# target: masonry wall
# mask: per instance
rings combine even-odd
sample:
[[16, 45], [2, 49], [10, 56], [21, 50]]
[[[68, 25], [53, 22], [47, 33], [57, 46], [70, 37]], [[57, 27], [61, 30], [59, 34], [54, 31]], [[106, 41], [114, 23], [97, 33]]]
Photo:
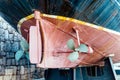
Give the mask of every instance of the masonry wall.
[[15, 56], [16, 50], [17, 52], [20, 48], [20, 41], [22, 37], [16, 30], [11, 27], [13, 26], [10, 26], [1, 16], [0, 19], [0, 80], [30, 80], [38, 78], [40, 78], [44, 75], [42, 75], [43, 73], [43, 69], [37, 68], [36, 67], [34, 64], [29, 64], [29, 62], [26, 58], [22, 57], [23, 58], [19, 61], [17, 61], [15, 60]]

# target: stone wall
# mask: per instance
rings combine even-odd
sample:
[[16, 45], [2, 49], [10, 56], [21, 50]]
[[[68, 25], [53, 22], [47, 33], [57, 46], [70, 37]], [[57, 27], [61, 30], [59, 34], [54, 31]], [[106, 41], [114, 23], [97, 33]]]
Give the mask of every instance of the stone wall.
[[22, 37], [16, 30], [15, 32], [15, 29], [10, 26], [1, 16], [0, 18], [0, 80], [31, 80], [33, 79], [42, 77], [44, 75], [41, 75], [41, 73], [43, 74], [43, 69], [37, 68], [36, 67], [34, 64], [30, 64], [28, 60], [26, 58], [22, 57], [23, 58], [19, 61], [17, 61], [15, 60], [15, 56], [16, 50], [17, 52], [20, 48], [20, 41]]

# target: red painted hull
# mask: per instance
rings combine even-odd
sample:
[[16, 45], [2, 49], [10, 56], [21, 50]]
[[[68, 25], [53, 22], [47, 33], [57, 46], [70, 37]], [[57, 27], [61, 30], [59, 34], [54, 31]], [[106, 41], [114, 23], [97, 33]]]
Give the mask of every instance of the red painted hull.
[[[99, 29], [95, 27], [99, 27], [100, 26], [98, 26], [80, 21], [78, 21], [73, 19], [65, 18], [67, 19], [60, 17], [53, 18], [51, 17], [42, 15], [41, 26], [41, 31], [42, 31], [40, 35], [42, 35], [42, 43], [41, 48], [42, 46], [42, 52], [40, 53], [34, 53], [36, 54], [40, 54], [42, 55], [41, 62], [40, 62], [36, 64], [40, 67], [47, 68], [62, 68], [80, 66], [85, 66], [96, 65], [98, 64], [111, 54], [114, 54], [113, 58], [112, 56], [114, 62], [119, 62], [120, 60], [120, 35], [118, 32], [117, 34], [112, 32], [103, 30], [101, 27]], [[75, 42], [76, 47], [78, 45], [77, 41], [77, 37], [75, 32], [72, 28], [76, 26], [79, 31], [79, 36], [82, 42], [91, 46], [92, 47], [94, 52], [91, 54], [79, 53], [79, 59], [74, 62], [70, 62], [67, 58], [71, 51], [67, 46], [67, 42], [69, 39], [73, 39]], [[30, 26], [34, 26], [35, 24], [35, 20], [32, 16], [31, 18], [23, 22], [19, 28], [23, 37], [29, 42], [29, 30]]]

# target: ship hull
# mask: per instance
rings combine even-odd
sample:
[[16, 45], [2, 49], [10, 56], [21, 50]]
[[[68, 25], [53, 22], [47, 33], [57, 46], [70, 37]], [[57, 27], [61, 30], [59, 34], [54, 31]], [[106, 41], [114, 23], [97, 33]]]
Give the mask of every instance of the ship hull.
[[[85, 22], [65, 17], [42, 14], [41, 17], [42, 18], [40, 22], [41, 24], [41, 30], [40, 35], [42, 35], [42, 42], [41, 46], [42, 48], [41, 53], [34, 53], [42, 55], [41, 60], [37, 65], [40, 67], [47, 68], [67, 68], [79, 66], [85, 66], [98, 65], [102, 65], [102, 60], [103, 62], [105, 58], [112, 54], [113, 56], [112, 55], [113, 62], [119, 62], [120, 60], [120, 54], [119, 56], [120, 48], [120, 33], [107, 29], [102, 27]], [[90, 46], [93, 48], [93, 52], [92, 54], [86, 53], [79, 53], [79, 57], [76, 61], [72, 62], [68, 59], [68, 57], [71, 52], [71, 51], [67, 46], [67, 41], [71, 39], [73, 39], [76, 47], [78, 46], [76, 33], [75, 32], [73, 29], [75, 26], [79, 32], [79, 35], [81, 42]], [[29, 42], [29, 31], [31, 26], [35, 26], [36, 24], [36, 20], [35, 20], [33, 15], [31, 15], [21, 20], [20, 21], [18, 25], [18, 29], [24, 38]]]

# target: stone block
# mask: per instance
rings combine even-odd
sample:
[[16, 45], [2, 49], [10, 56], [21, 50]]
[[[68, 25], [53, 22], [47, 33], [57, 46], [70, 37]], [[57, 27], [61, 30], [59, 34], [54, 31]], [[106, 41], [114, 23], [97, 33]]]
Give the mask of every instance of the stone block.
[[23, 74], [21, 75], [25, 74], [25, 70], [24, 66], [21, 66], [20, 73], [21, 74]]
[[17, 67], [13, 66], [13, 74], [16, 75], [17, 71]]
[[9, 66], [13, 68], [9, 69], [5, 69], [5, 75], [4, 80], [16, 80], [16, 72], [17, 68], [13, 66]]
[[7, 75], [9, 76], [4, 76], [4, 80], [12, 80], [12, 75]]
[[18, 64], [19, 66], [19, 62], [15, 60], [16, 67]]
[[0, 28], [0, 35], [4, 34], [5, 32], [5, 30]]
[[9, 52], [9, 58], [14, 58], [15, 57], [15, 53]]
[[0, 51], [5, 51], [3, 49], [5, 45], [5, 43], [4, 42], [0, 42]]
[[13, 34], [15, 30], [15, 29], [12, 28], [12, 26], [8, 25], [8, 32], [11, 34]]
[[7, 54], [5, 52], [1, 51], [0, 54], [0, 56], [5, 56]]
[[0, 80], [4, 80], [4, 76], [0, 76]]
[[16, 80], [21, 80], [21, 76], [20, 75], [16, 75]]
[[13, 44], [14, 42], [15, 41], [11, 40], [10, 43]]
[[20, 45], [19, 42], [14, 42], [12, 45], [12, 49], [11, 50], [12, 52], [16, 52], [20, 49]]
[[3, 61], [1, 57], [0, 60], [0, 65], [3, 65]]
[[7, 23], [4, 21], [3, 20], [2, 27], [2, 28], [6, 30], [8, 28], [7, 24], [9, 23]]
[[6, 65], [10, 66], [12, 63], [11, 59], [7, 59]]
[[16, 65], [15, 59], [12, 59], [12, 64], [13, 66]]
[[9, 34], [8, 30], [5, 30], [5, 34], [4, 37], [5, 35], [5, 40], [8, 40], [9, 38]]
[[6, 64], [6, 59], [5, 55], [2, 59], [3, 66], [7, 65]]
[[14, 36], [14, 41], [20, 41], [18, 37], [19, 36]]
[[17, 34], [19, 35], [17, 35], [19, 42], [22, 38], [22, 34], [21, 36], [18, 32]]
[[11, 47], [12, 49], [10, 41], [6, 41], [3, 48], [4, 51], [7, 52], [11, 51]]
[[5, 37], [2, 35], [4, 35], [3, 33], [0, 37], [0, 41], [3, 41], [1, 42], [5, 41]]
[[6, 52], [6, 58], [9, 58], [9, 52]]
[[31, 65], [31, 72], [34, 72], [35, 70], [35, 65]]
[[0, 75], [4, 75], [5, 74], [5, 70], [4, 66], [0, 66]]
[[22, 75], [21, 76], [21, 80], [28, 80], [28, 75], [26, 74]]
[[24, 68], [25, 75], [26, 74], [28, 74], [28, 68]]
[[12, 75], [14, 71], [14, 69], [5, 69], [5, 75]]
[[2, 30], [2, 21], [0, 19], [0, 27]]
[[14, 39], [14, 35], [13, 34], [9, 34], [9, 40], [13, 41], [12, 40]]
[[10, 80], [16, 80], [16, 75], [12, 75], [12, 79]]

